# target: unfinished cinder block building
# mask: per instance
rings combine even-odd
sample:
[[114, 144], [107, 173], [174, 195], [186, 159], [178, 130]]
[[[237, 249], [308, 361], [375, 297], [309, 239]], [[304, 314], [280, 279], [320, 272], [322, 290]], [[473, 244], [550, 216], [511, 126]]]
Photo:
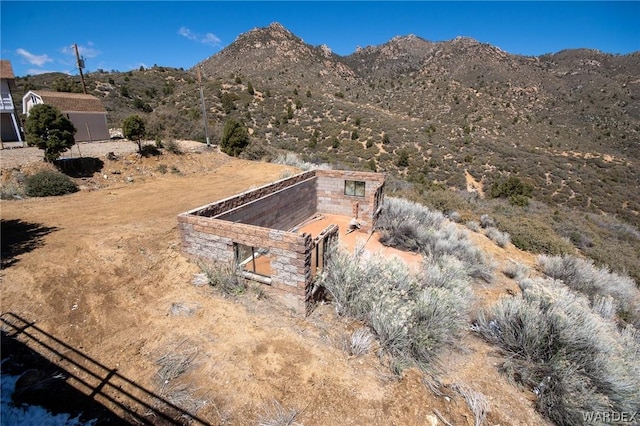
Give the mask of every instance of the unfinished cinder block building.
[[[342, 217], [357, 219], [361, 231], [372, 231], [383, 200], [385, 175], [376, 173], [329, 170], [314, 170], [283, 179], [220, 201], [193, 209], [177, 216], [183, 251], [192, 259], [233, 264], [244, 277], [262, 283], [267, 291], [300, 313], [309, 313], [313, 299], [313, 279], [324, 264], [326, 248], [338, 239], [339, 226], [329, 221], [333, 218]], [[318, 224], [328, 221], [318, 233]]]

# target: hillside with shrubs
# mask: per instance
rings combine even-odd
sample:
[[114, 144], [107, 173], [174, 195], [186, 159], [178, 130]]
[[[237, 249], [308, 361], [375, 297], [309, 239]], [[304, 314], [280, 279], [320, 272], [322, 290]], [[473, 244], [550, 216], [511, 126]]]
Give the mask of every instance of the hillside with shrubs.
[[[636, 232], [640, 221], [640, 82], [640, 57], [638, 53], [619, 56], [586, 49], [570, 50], [534, 57], [516, 56], [466, 37], [443, 42], [430, 42], [414, 36], [397, 37], [382, 45], [363, 48], [346, 57], [337, 56], [325, 46], [311, 46], [277, 23], [241, 34], [232, 44], [188, 70], [157, 66], [124, 72], [99, 70], [87, 75], [89, 92], [101, 98], [108, 111], [109, 127], [120, 128], [127, 115], [138, 114], [145, 119], [149, 139], [186, 139], [205, 141], [196, 70], [201, 68], [211, 141], [219, 144], [228, 121], [240, 122], [250, 135], [250, 142], [239, 155], [245, 158], [271, 160], [290, 151], [300, 154], [304, 162], [331, 163], [336, 167], [386, 172], [398, 183], [391, 186], [413, 198], [447, 211], [457, 211], [467, 220], [484, 208], [495, 214], [498, 228], [511, 234], [517, 246], [547, 254], [569, 253], [577, 248], [601, 264], [640, 279], [640, 268], [634, 258], [640, 248]], [[80, 79], [59, 73], [18, 78], [19, 92], [39, 88], [80, 92]], [[508, 204], [491, 202], [482, 206], [466, 197], [466, 176], [470, 176], [483, 188], [486, 199], [507, 200]], [[495, 190], [508, 182], [522, 188]]]

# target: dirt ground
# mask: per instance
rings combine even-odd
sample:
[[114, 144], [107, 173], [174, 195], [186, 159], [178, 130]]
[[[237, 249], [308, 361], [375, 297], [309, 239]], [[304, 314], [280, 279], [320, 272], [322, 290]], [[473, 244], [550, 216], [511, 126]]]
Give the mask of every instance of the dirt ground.
[[[247, 425], [276, 415], [279, 407], [297, 411], [296, 422], [307, 425], [414, 425], [435, 424], [474, 425], [474, 417], [463, 399], [445, 386], [435, 393], [426, 385], [422, 374], [411, 369], [396, 378], [375, 351], [362, 357], [348, 356], [343, 343], [360, 324], [336, 316], [330, 305], [321, 305], [307, 318], [299, 317], [255, 290], [238, 297], [223, 297], [192, 281], [201, 269], [181, 255], [176, 214], [278, 179], [294, 170], [280, 165], [234, 159], [191, 143], [184, 143], [185, 154], [138, 158], [133, 149], [127, 152], [103, 144], [96, 153], [81, 145], [82, 156], [97, 156], [105, 165], [90, 177], [78, 178], [82, 191], [62, 197], [1, 201], [3, 256], [1, 309], [5, 319], [10, 314], [19, 316], [137, 385], [178, 405], [206, 401], [193, 423]], [[516, 388], [498, 373], [500, 358], [493, 348], [469, 331], [459, 347], [443, 354], [439, 379], [445, 385], [464, 384], [487, 396], [490, 409], [486, 425], [547, 425], [533, 409], [533, 393]], [[500, 249], [480, 234], [472, 234], [473, 241], [483, 247], [496, 261], [496, 281], [491, 284], [477, 284], [478, 306], [485, 306], [518, 288], [499, 272], [509, 258], [532, 265], [534, 258], [511, 247]], [[22, 157], [34, 154], [21, 150], [2, 150], [3, 182], [36, 165]], [[190, 367], [177, 378], [163, 381], [160, 361], [169, 354], [190, 354]], [[134, 411], [134, 402], [122, 392], [117, 398]], [[96, 400], [109, 390], [95, 387]], [[118, 158], [108, 159], [107, 152], [114, 152]], [[119, 412], [108, 400], [105, 405]], [[64, 365], [72, 373], [76, 367]]]

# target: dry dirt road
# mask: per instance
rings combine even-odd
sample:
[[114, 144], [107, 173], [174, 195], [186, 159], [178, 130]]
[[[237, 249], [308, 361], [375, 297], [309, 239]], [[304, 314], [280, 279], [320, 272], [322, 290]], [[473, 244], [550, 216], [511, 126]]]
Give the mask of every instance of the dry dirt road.
[[[286, 167], [267, 163], [243, 161], [208, 152], [138, 159], [135, 155], [123, 155], [113, 162], [104, 158], [103, 170], [81, 181], [83, 191], [62, 197], [2, 201], [3, 250], [10, 243], [9, 257], [3, 258], [1, 307], [4, 319], [11, 313], [26, 319], [77, 350], [150, 392], [194, 409], [200, 400], [208, 402], [196, 414], [203, 424], [256, 424], [260, 418], [275, 416], [279, 404], [287, 410], [298, 410], [296, 421], [306, 425], [409, 425], [437, 424], [436, 411], [454, 425], [473, 425], [473, 416], [459, 395], [437, 396], [424, 385], [421, 374], [411, 369], [395, 378], [374, 352], [359, 358], [350, 357], [341, 346], [358, 324], [335, 316], [330, 306], [320, 306], [309, 318], [301, 318], [252, 291], [238, 298], [226, 298], [212, 292], [207, 286], [195, 286], [191, 279], [201, 269], [181, 256], [176, 221], [178, 213], [280, 178]], [[528, 394], [517, 390], [496, 372], [499, 359], [484, 342], [469, 333], [464, 340], [467, 350], [454, 350], [446, 355], [444, 382], [462, 381], [488, 396], [490, 407], [487, 424], [539, 425], [545, 423], [534, 411]], [[187, 356], [191, 368], [163, 383], [160, 359], [169, 360], [168, 354]], [[115, 397], [126, 407], [137, 410], [131, 399], [122, 394]], [[500, 282], [483, 292], [503, 293]], [[160, 423], [159, 418], [147, 412], [149, 423]], [[99, 391], [95, 399], [105, 402]]]

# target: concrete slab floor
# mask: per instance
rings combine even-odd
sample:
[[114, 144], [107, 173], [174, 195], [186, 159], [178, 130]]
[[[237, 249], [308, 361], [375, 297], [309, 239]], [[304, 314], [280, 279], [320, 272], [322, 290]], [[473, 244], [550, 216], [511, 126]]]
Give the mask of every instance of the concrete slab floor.
[[339, 242], [351, 252], [355, 249], [356, 245], [365, 243], [365, 250], [374, 254], [378, 253], [385, 257], [397, 256], [401, 259], [416, 273], [420, 268], [422, 257], [420, 254], [400, 250], [382, 245], [379, 241], [380, 236], [378, 232], [371, 233], [359, 230], [347, 233], [351, 217], [331, 214], [318, 214], [298, 226], [295, 232], [302, 233], [308, 233], [314, 238], [327, 227], [332, 224], [338, 225], [339, 229]]

